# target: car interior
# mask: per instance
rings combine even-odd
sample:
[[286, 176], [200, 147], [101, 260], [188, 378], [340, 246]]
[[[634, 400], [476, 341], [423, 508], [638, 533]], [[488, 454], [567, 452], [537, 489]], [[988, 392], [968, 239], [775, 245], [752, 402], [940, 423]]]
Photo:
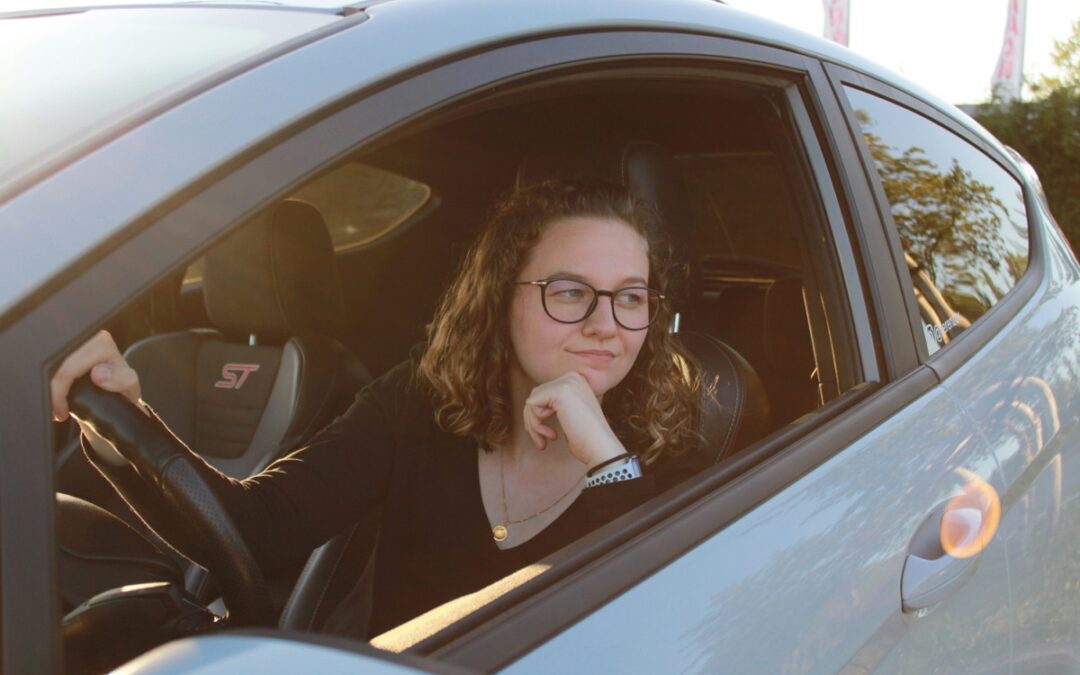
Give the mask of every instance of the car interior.
[[[347, 407], [358, 390], [402, 360], [424, 337], [425, 325], [475, 233], [500, 194], [552, 178], [597, 178], [628, 186], [657, 206], [684, 274], [668, 295], [677, 311], [675, 330], [697, 362], [707, 383], [699, 425], [711, 463], [720, 466], [843, 394], [853, 366], [835, 343], [845, 326], [830, 239], [815, 201], [784, 91], [771, 78], [685, 71], [680, 78], [621, 67], [597, 72], [574, 72], [496, 88], [409, 122], [268, 202], [263, 210], [213, 243], [185, 270], [176, 270], [116, 314], [108, 328], [140, 374], [144, 397], [182, 440], [229, 476], [247, 477], [298, 446]], [[145, 527], [82, 456], [73, 428], [57, 432], [58, 533], [67, 663], [115, 665], [162, 640], [176, 625], [107, 652], [92, 638], [104, 630], [86, 607], [91, 596], [125, 584], [167, 581], [196, 603], [210, 604], [221, 595], [212, 575], [177, 554]], [[269, 582], [279, 627], [366, 639], [395, 652], [411, 648], [461, 616], [460, 608], [412, 621], [399, 635], [371, 636], [365, 630], [371, 555], [377, 554], [378, 513], [314, 551], [306, 566]], [[241, 387], [256, 369], [276, 374], [257, 385]], [[501, 591], [472, 603], [489, 604]]]

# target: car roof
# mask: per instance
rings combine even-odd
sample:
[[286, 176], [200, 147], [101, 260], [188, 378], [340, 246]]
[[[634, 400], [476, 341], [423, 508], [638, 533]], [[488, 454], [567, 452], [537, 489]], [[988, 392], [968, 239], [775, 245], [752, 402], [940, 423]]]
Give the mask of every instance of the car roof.
[[[350, 50], [351, 68], [320, 70], [320, 77], [306, 80], [307, 95], [275, 100], [274, 118], [285, 126], [350, 93], [433, 63], [494, 45], [544, 36], [612, 30], [673, 31], [731, 38], [800, 53], [869, 74], [917, 96], [969, 128], [994, 148], [1002, 146], [964, 113], [911, 82], [847, 48], [711, 0], [544, 0], [374, 0], [346, 6], [361, 10], [368, 20], [356, 28], [358, 39], [333, 42]], [[97, 219], [78, 238], [65, 234], [66, 251], [43, 251], [32, 270], [0, 275], [0, 314], [20, 301], [95, 243], [106, 240], [120, 224]], [[255, 129], [248, 121], [236, 121], [246, 129], [242, 134], [226, 124], [234, 134], [225, 145], [196, 153], [180, 171], [195, 171], [199, 164], [226, 147], [237, 148], [254, 139]], [[32, 209], [36, 180], [14, 191], [12, 199], [0, 204], [0, 222], [12, 219], [25, 208]], [[262, 75], [252, 72], [252, 78], [232, 91], [219, 86], [205, 91], [214, 100], [250, 94]], [[24, 250], [29, 243], [16, 228], [0, 228], [0, 247], [10, 246], [9, 250]], [[11, 0], [9, 7], [43, 6], [50, 1], [58, 5], [80, 0]], [[214, 3], [160, 3], [151, 6], [204, 8], [241, 5]], [[333, 10], [309, 8], [329, 0], [285, 0], [314, 13]], [[94, 0], [89, 7], [131, 7], [116, 0]], [[283, 7], [245, 0], [251, 12]], [[184, 114], [182, 110], [171, 117], [182, 127]], [[312, 58], [299, 51], [298, 59]], [[166, 120], [157, 127], [170, 128]], [[0, 12], [1, 19], [12, 15]]]
[[355, 0], [351, 2], [340, 0], [7, 0], [0, 11], [3, 14], [27, 14], [52, 13], [98, 9], [182, 7], [220, 7], [258, 9], [285, 9], [319, 11], [338, 13], [360, 9], [373, 4], [373, 0]]
[[[439, 40], [418, 50], [421, 61], [438, 58], [434, 51], [440, 45], [454, 46], [447, 52], [456, 52], [529, 34], [620, 27], [649, 29], [659, 27], [710, 33], [755, 41], [799, 52], [859, 70], [898, 86], [968, 124], [988, 141], [996, 145], [996, 141], [959, 109], [897, 73], [847, 48], [825, 39], [726, 5], [720, 0], [547, 0], [540, 2], [532, 0], [387, 0], [6, 0], [0, 8], [0, 16], [108, 9], [193, 7], [286, 10], [347, 14], [367, 10], [409, 16], [406, 21], [417, 27], [432, 23], [445, 27]], [[439, 20], [449, 13], [454, 17], [449, 30]], [[415, 45], [425, 45], [425, 41], [417, 40]]]

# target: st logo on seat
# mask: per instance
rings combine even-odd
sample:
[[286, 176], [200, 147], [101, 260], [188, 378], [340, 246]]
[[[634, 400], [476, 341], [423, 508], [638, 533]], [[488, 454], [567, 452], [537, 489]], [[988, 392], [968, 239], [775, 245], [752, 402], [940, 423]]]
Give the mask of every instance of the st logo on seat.
[[256, 371], [261, 367], [257, 364], [227, 363], [222, 368], [222, 379], [213, 384], [217, 388], [240, 390], [250, 374]]

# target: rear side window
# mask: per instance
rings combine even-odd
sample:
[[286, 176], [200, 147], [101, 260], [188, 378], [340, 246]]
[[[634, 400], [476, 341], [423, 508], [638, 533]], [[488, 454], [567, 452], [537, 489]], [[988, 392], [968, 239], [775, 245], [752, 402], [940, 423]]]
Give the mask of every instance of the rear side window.
[[707, 153], [679, 156], [678, 161], [683, 174], [696, 183], [711, 222], [716, 224], [708, 233], [706, 254], [756, 259], [797, 268], [802, 266], [802, 256], [793, 230], [787, 182], [779, 158], [771, 151], [757, 149], [756, 151]]
[[1022, 186], [1008, 171], [966, 140], [916, 112], [861, 90], [845, 87], [877, 169], [905, 255], [923, 325], [928, 352], [933, 355], [988, 310], [1013, 287], [1028, 265], [1028, 228]]
[[[308, 203], [317, 209], [325, 220], [335, 251], [340, 252], [369, 243], [391, 232], [421, 209], [431, 198], [431, 190], [427, 185], [397, 174], [357, 162], [352, 162], [339, 167], [309, 183], [287, 198]], [[201, 281], [204, 260], [200, 258], [187, 269], [183, 283]]]
[[397, 174], [357, 162], [352, 162], [336, 169], [311, 182], [289, 197], [310, 203], [318, 209], [326, 221], [335, 250], [341, 251], [367, 244], [390, 232], [418, 211], [430, 199], [431, 191], [427, 185]]

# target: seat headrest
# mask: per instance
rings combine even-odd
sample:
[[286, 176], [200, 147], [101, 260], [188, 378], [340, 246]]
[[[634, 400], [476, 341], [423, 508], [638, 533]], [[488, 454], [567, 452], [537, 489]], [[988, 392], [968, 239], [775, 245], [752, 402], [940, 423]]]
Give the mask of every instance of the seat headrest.
[[338, 335], [343, 325], [344, 308], [333, 249], [325, 222], [316, 208], [304, 202], [285, 200], [246, 223], [206, 254], [204, 276], [204, 297], [209, 318], [215, 326], [231, 337], [242, 337], [253, 333], [262, 341], [284, 340], [291, 336], [303, 334]]
[[812, 352], [802, 280], [799, 276], [789, 276], [776, 279], [768, 288], [765, 298], [763, 316], [764, 341], [766, 358], [774, 368], [795, 372], [808, 376], [814, 367], [814, 357]]
[[516, 181], [518, 189], [555, 179], [570, 180], [599, 180], [621, 186], [654, 205], [662, 219], [666, 235], [673, 245], [676, 262], [688, 265], [687, 278], [680, 287], [669, 289], [677, 304], [692, 303], [701, 297], [702, 289], [698, 224], [681, 174], [671, 153], [661, 144], [642, 141], [623, 141], [596, 144], [582, 147], [543, 147], [530, 152], [519, 164]]

